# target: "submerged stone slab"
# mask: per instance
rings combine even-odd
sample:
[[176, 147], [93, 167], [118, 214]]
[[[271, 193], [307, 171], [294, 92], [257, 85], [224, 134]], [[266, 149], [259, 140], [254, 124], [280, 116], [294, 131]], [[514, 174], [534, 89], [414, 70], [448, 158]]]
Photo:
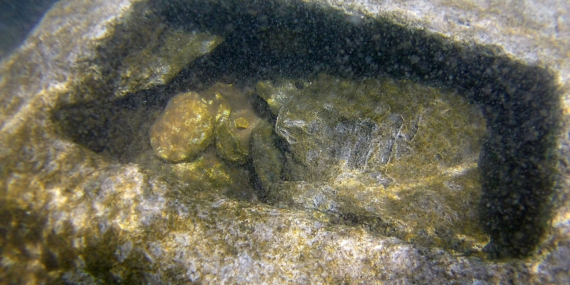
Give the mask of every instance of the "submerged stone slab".
[[409, 82], [395, 82], [369, 79], [361, 82], [355, 82], [322, 74], [313, 81], [303, 84], [307, 87], [297, 88], [293, 82], [281, 82], [273, 86], [267, 82], [258, 83], [259, 92], [269, 103], [279, 101], [279, 110], [276, 114], [275, 132], [288, 142], [290, 149], [286, 163], [285, 180], [312, 181], [327, 181], [342, 174], [344, 169], [355, 170], [367, 177], [379, 177], [377, 184], [387, 184], [386, 179], [400, 184], [413, 183], [448, 172], [453, 168], [462, 169], [475, 167], [485, 132], [485, 123], [478, 106], [470, 104], [459, 95], [434, 88], [428, 88]]
[[131, 51], [124, 60], [120, 69], [120, 81], [117, 88], [116, 95], [121, 96], [143, 90], [149, 89], [169, 83], [183, 68], [193, 61], [202, 56], [209, 53], [217, 47], [223, 40], [221, 37], [204, 33], [175, 30], [160, 26], [149, 28], [147, 39], [143, 49]]
[[280, 100], [274, 131], [289, 144], [281, 180], [266, 184], [269, 202], [277, 206], [316, 210], [340, 219], [354, 220], [368, 225], [373, 231], [426, 245], [437, 244], [441, 247], [466, 252], [482, 249], [488, 241], [479, 226], [476, 208], [481, 194], [480, 178], [476, 168], [485, 132], [485, 122], [479, 109], [456, 94], [407, 82], [369, 79], [357, 82], [322, 74], [311, 82], [293, 84], [283, 79], [274, 85], [269, 82], [259, 82], [257, 86], [261, 97], [266, 99], [269, 106]]

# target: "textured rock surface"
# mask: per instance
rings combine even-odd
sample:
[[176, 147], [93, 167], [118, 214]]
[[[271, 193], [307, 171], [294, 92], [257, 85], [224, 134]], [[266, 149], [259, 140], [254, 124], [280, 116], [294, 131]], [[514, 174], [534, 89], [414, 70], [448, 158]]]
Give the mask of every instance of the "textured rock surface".
[[495, 45], [517, 58], [529, 63], [543, 63], [551, 66], [560, 72], [560, 82], [565, 83], [570, 79], [570, 65], [567, 60], [568, 46], [570, 39], [570, 23], [568, 19], [570, 12], [570, 2], [556, 0], [515, 2], [503, 1], [490, 1], [464, 0], [456, 2], [444, 1], [416, 1], [402, 0], [370, 3], [362, 0], [325, 0], [319, 1], [346, 11], [354, 12], [354, 21], [359, 21], [360, 14], [376, 16], [387, 14], [397, 19], [401, 23], [415, 26], [448, 36], [455, 40]]
[[[153, 2], [149, 9], [146, 1], [61, 1], [48, 13], [24, 44], [0, 64], [0, 146], [0, 208], [1, 282], [11, 283], [65, 283], [82, 284], [105, 283], [329, 283], [448, 284], [566, 284], [569, 270], [570, 228], [568, 193], [568, 92], [568, 3], [522, 2], [516, 5], [491, 2], [399, 1], [386, 2], [330, 1], [315, 9], [310, 2], [282, 2], [184, 1]], [[119, 71], [132, 43], [141, 45], [136, 32], [148, 22], [180, 26], [191, 20], [197, 28], [211, 26], [208, 31], [228, 39], [214, 50], [211, 61], [197, 62], [181, 72], [186, 81], [176, 77], [165, 90], [159, 88], [112, 101], [115, 111], [138, 114], [130, 127], [136, 130], [158, 116], [169, 97], [197, 86], [184, 85], [208, 76], [231, 81], [252, 75], [270, 75], [272, 71], [290, 70], [293, 78], [310, 65], [309, 77], [327, 70], [340, 76], [368, 77], [372, 73], [412, 79], [452, 88], [481, 104], [489, 136], [482, 161], [483, 207], [490, 204], [488, 233], [494, 236], [497, 255], [520, 255], [536, 249], [530, 257], [494, 261], [481, 254], [457, 255], [444, 246], [446, 233], [417, 242], [373, 229], [383, 221], [330, 215], [320, 210], [328, 204], [306, 207], [318, 182], [293, 185], [306, 187], [289, 200], [302, 207], [279, 208], [256, 201], [239, 179], [228, 183], [229, 192], [215, 187], [221, 178], [208, 179], [231, 173], [210, 148], [196, 167], [216, 171], [189, 172], [200, 181], [164, 178], [149, 162], [134, 164], [135, 157], [153, 157], [148, 145], [139, 147], [124, 160], [112, 158], [122, 147], [112, 148], [110, 159], [105, 153], [110, 145], [97, 138], [96, 150], [88, 141], [99, 137], [87, 126], [80, 134], [65, 136], [58, 130], [76, 111], [103, 131], [120, 130], [109, 117], [97, 118], [99, 108], [116, 95]], [[559, 114], [562, 109], [561, 131], [551, 124]], [[557, 191], [551, 213], [541, 214], [546, 208], [551, 209], [552, 188]], [[539, 66], [528, 65], [537, 62], [551, 67], [554, 77]], [[551, 216], [552, 227], [544, 229], [542, 220]], [[267, 149], [277, 153], [267, 140], [258, 149]], [[528, 235], [527, 227], [547, 235]], [[121, 136], [116, 145], [129, 146]], [[250, 169], [238, 168], [243, 178]], [[308, 62], [308, 53], [319, 58]], [[222, 57], [221, 52], [228, 52], [234, 57]], [[276, 35], [265, 42], [261, 36]], [[414, 29], [423, 23], [428, 30]], [[545, 172], [558, 174], [552, 180]], [[265, 175], [270, 182], [275, 173]], [[81, 109], [87, 102], [94, 106]], [[480, 46], [486, 43], [500, 47]]]
[[282, 175], [285, 183], [274, 181], [270, 185], [266, 182], [270, 202], [283, 207], [290, 206], [321, 211], [335, 217], [368, 224], [373, 231], [426, 245], [437, 245], [444, 248], [452, 248], [460, 253], [473, 251], [474, 246], [481, 249], [487, 241], [478, 224], [476, 206], [480, 198], [481, 186], [476, 167], [485, 131], [485, 122], [479, 109], [455, 94], [434, 88], [428, 88], [409, 82], [395, 82], [388, 80], [366, 80], [357, 83], [323, 74], [313, 81], [303, 83], [281, 80], [275, 87], [269, 82], [259, 82], [257, 86], [261, 97], [265, 98], [272, 110], [278, 110], [274, 131], [290, 145]]
[[268, 192], [272, 185], [277, 184], [282, 181], [282, 175], [284, 160], [284, 156], [277, 146], [277, 139], [270, 124], [263, 122], [253, 131], [252, 146], [251, 148], [253, 160], [252, 162], [262, 188], [263, 189], [262, 196], [267, 196]]
[[241, 134], [243, 130], [237, 127], [235, 121], [231, 121], [227, 118], [220, 118], [216, 127], [216, 146], [221, 156], [231, 162], [242, 164], [246, 162], [249, 155], [250, 146], [249, 133]]
[[192, 158], [206, 149], [213, 140], [214, 130], [214, 118], [207, 104], [203, 102], [197, 93], [191, 92], [178, 95], [170, 101], [161, 115], [150, 129], [150, 138], [151, 144], [157, 156], [169, 161], [178, 162]]
[[455, 94], [406, 82], [392, 82], [388, 80], [365, 80], [358, 83], [322, 74], [313, 81], [303, 84], [307, 86], [300, 89], [291, 82], [283, 82], [269, 88], [270, 82], [261, 82], [256, 85], [264, 90], [258, 91], [268, 102], [277, 117], [275, 127], [275, 132], [291, 145], [285, 175], [287, 180], [324, 181], [343, 172], [340, 168], [356, 170], [367, 176], [377, 176], [380, 180], [376, 183], [389, 185], [388, 180], [400, 183], [415, 183], [428, 177], [448, 172], [455, 168], [458, 173], [463, 169], [472, 168], [476, 165], [485, 129], [485, 122], [479, 109]]
[[148, 33], [149, 37], [146, 44], [143, 49], [130, 52], [124, 60], [120, 69], [120, 81], [116, 92], [117, 96], [123, 96], [126, 94], [149, 89], [153, 87], [169, 83], [181, 70], [184, 67], [199, 57], [204, 55], [210, 52], [223, 41], [221, 37], [212, 35], [205, 33], [187, 32], [182, 30], [173, 30], [160, 25], [157, 27], [152, 27]]
[[243, 164], [247, 162], [250, 157], [250, 144], [252, 132], [260, 121], [260, 119], [255, 113], [248, 102], [252, 92], [245, 92], [232, 85], [217, 83], [202, 93], [207, 98], [213, 98], [220, 102], [220, 109], [217, 113], [215, 132], [215, 139], [216, 149], [219, 156], [229, 162], [236, 164]]

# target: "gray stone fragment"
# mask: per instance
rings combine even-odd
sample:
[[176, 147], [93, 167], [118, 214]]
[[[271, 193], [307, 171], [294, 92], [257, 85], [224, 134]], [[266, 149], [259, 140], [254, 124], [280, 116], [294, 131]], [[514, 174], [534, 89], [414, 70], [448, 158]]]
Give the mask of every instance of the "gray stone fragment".
[[119, 70], [119, 76], [120, 80], [115, 93], [118, 97], [159, 86], [167, 84], [181, 71], [181, 69], [196, 59], [214, 50], [223, 40], [221, 37], [205, 33], [195, 31], [189, 32], [182, 30], [177, 30], [160, 25], [144, 35], [143, 48], [130, 51], [124, 60]]
[[262, 198], [266, 196], [268, 191], [272, 185], [280, 182], [283, 168], [283, 155], [276, 145], [275, 137], [271, 125], [265, 122], [261, 122], [253, 132], [252, 141], [252, 151], [253, 165], [260, 181], [263, 193], [261, 193]]

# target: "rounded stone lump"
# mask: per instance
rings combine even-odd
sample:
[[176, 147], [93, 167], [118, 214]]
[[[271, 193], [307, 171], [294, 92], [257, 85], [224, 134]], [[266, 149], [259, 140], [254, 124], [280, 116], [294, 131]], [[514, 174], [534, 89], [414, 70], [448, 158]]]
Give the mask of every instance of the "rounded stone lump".
[[172, 162], [179, 162], [190, 159], [206, 149], [213, 139], [214, 130], [213, 117], [207, 104], [202, 101], [197, 93], [193, 92], [188, 92], [177, 96], [171, 99], [163, 112], [151, 127], [150, 134], [151, 144], [155, 154], [162, 159]]

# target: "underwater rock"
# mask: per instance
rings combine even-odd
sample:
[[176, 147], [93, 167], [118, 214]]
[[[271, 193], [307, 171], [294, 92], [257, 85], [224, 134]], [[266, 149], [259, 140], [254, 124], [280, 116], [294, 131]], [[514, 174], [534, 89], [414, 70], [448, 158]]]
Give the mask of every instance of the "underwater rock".
[[276, 114], [275, 132], [289, 144], [284, 175], [286, 180], [297, 181], [326, 181], [339, 175], [346, 169], [356, 170], [367, 175], [379, 173], [400, 183], [416, 182], [455, 167], [472, 167], [477, 161], [485, 129], [485, 122], [479, 109], [455, 94], [405, 81], [400, 82], [368, 79], [361, 82], [351, 81], [322, 74], [316, 80], [306, 83], [304, 89], [292, 88], [294, 82], [283, 79], [277, 83], [283, 86], [274, 86], [268, 82], [261, 82], [256, 85], [260, 97], [265, 98]]
[[246, 201], [251, 201], [255, 196], [254, 192], [249, 180], [251, 175], [247, 169], [233, 165], [228, 164], [217, 156], [214, 151], [210, 151], [201, 155], [195, 160], [191, 162], [172, 164], [168, 166], [172, 169], [169, 172], [176, 178], [181, 181], [187, 182], [194, 187], [203, 191], [207, 191]]
[[232, 164], [220, 158], [214, 148], [208, 148], [207, 150], [198, 154], [193, 160], [188, 162], [172, 163], [159, 159], [151, 149], [141, 153], [134, 162], [147, 172], [152, 173], [171, 183], [183, 183], [188, 187], [202, 191], [224, 195], [241, 200], [248, 201], [257, 199], [253, 188], [250, 182], [251, 174], [249, 170], [241, 166]]
[[[567, 3], [552, 1], [490, 2], [467, 0], [450, 6], [448, 1], [228, 1], [59, 0], [28, 36], [24, 44], [0, 62], [0, 182], [0, 280], [20, 284], [182, 284], [187, 283], [244, 284], [276, 283], [449, 284], [567, 284], [570, 270], [569, 175], [570, 144], [567, 133], [570, 110]], [[563, 109], [562, 130], [553, 137], [556, 169], [542, 168], [557, 176], [555, 190], [559, 195], [548, 232], [533, 256], [493, 261], [479, 252], [462, 252], [463, 245], [442, 246], [470, 239], [455, 228], [437, 228], [415, 231], [397, 222], [403, 218], [367, 214], [368, 209], [359, 207], [354, 215], [346, 211], [354, 201], [372, 209], [408, 213], [410, 220], [421, 221], [447, 213], [460, 212], [468, 206], [455, 207], [453, 203], [473, 202], [475, 164], [452, 168], [454, 148], [416, 163], [389, 168], [391, 163], [413, 158], [406, 150], [418, 151], [422, 131], [428, 128], [419, 121], [417, 133], [410, 143], [401, 138], [383, 172], [368, 173], [349, 167], [331, 181], [308, 182], [279, 180], [272, 186], [283, 189], [282, 208], [203, 189], [181, 177], [166, 179], [153, 170], [140, 165], [113, 160], [57, 132], [51, 114], [61, 105], [105, 102], [117, 92], [118, 71], [126, 54], [146, 46], [135, 39], [136, 30], [165, 17], [174, 26], [202, 25], [219, 27], [240, 43], [227, 49], [252, 74], [281, 65], [274, 57], [261, 59], [272, 64], [249, 67], [241, 55], [258, 53], [257, 39], [251, 37], [252, 25], [264, 20], [272, 33], [282, 22], [297, 35], [310, 35], [324, 43], [305, 50], [313, 55], [326, 54], [325, 47], [337, 52], [323, 60], [347, 74], [358, 75], [358, 70], [346, 71], [349, 66], [370, 69], [376, 75], [386, 73], [401, 78], [411, 78], [448, 86], [490, 103], [483, 109], [495, 143], [488, 146], [499, 154], [486, 160], [491, 180], [488, 216], [496, 247], [527, 254], [537, 246], [525, 246], [525, 237], [537, 229], [529, 219], [513, 219], [517, 213], [529, 218], [543, 218], [523, 209], [539, 202], [537, 210], [550, 205], [534, 199], [549, 188], [527, 187], [522, 176], [538, 177], [522, 169], [536, 167], [547, 152], [531, 146], [550, 146], [541, 141], [552, 137], [551, 125], [522, 120], [545, 118]], [[196, 167], [205, 167], [196, 176], [207, 180], [207, 167], [219, 169], [211, 148], [197, 155]], [[348, 121], [352, 127], [369, 121], [375, 123], [351, 133], [358, 134], [384, 123], [359, 117]], [[410, 116], [390, 109], [403, 117], [402, 135], [410, 139]], [[448, 114], [436, 99], [433, 118]], [[454, 134], [452, 128], [432, 133], [441, 135], [434, 143]], [[158, 160], [148, 145], [148, 155], [169, 169], [175, 165]], [[224, 63], [214, 66], [219, 71], [237, 67]], [[168, 90], [177, 93], [188, 86], [168, 86]], [[137, 108], [141, 105], [120, 102], [121, 107]], [[449, 178], [429, 174], [436, 168]], [[349, 189], [379, 192], [364, 192], [362, 197]], [[287, 34], [273, 42], [289, 41]], [[154, 93], [134, 103], [155, 98]], [[128, 134], [120, 140], [138, 140]], [[80, 130], [87, 141], [89, 129]], [[399, 117], [392, 117], [392, 124], [400, 124]], [[288, 154], [290, 149], [285, 145], [278, 148]], [[387, 200], [394, 208], [381, 208]], [[230, 189], [237, 192], [243, 186], [238, 184]], [[282, 123], [282, 133], [292, 128]], [[516, 192], [521, 183], [527, 192]], [[397, 233], [411, 233], [411, 240]], [[508, 231], [503, 230], [507, 224], [516, 225]], [[327, 66], [308, 64], [320, 70]], [[163, 13], [154, 17], [152, 8]], [[296, 67], [285, 63], [283, 70]], [[404, 98], [413, 104], [415, 96]], [[332, 34], [319, 33], [321, 27]]]
[[240, 90], [233, 85], [218, 82], [199, 94], [215, 109], [215, 143], [217, 152], [219, 156], [229, 162], [237, 164], [245, 164], [250, 154], [250, 144], [252, 132], [261, 119], [257, 116], [249, 103], [250, 92]]
[[260, 181], [263, 193], [261, 195], [264, 199], [267, 194], [272, 185], [280, 182], [284, 159], [283, 155], [276, 145], [276, 137], [270, 124], [262, 121], [253, 132], [252, 145], [252, 156], [254, 169]]
[[183, 68], [196, 59], [214, 50], [223, 40], [221, 37], [209, 34], [194, 31], [190, 32], [182, 30], [176, 30], [159, 25], [152, 30], [147, 31], [145, 45], [142, 49], [133, 51], [125, 58], [119, 72], [120, 80], [115, 96], [123, 96], [126, 94], [149, 89], [153, 87], [169, 83]]
[[[215, 132], [216, 145], [219, 155], [223, 158], [231, 162], [239, 164], [244, 164], [246, 161], [250, 153], [250, 147], [251, 127], [248, 131], [248, 127], [243, 127], [244, 126], [249, 126], [249, 124], [245, 125], [243, 124], [239, 127], [235, 120], [232, 122], [229, 118], [223, 117], [217, 121]], [[237, 118], [245, 120], [246, 123], [248, 121], [243, 118]]]
[[[468, 252], [480, 253], [489, 239], [479, 226], [476, 206], [480, 197], [480, 188], [472, 185], [479, 177], [476, 169], [472, 169], [463, 175], [435, 181], [427, 181], [420, 185], [372, 186], [376, 177], [369, 177], [368, 182], [359, 172], [347, 170], [333, 181], [327, 182], [280, 181], [269, 185], [267, 191], [267, 202], [280, 208], [316, 211], [342, 224], [361, 224], [366, 226], [371, 232], [396, 238], [422, 246], [443, 248], [461, 254]], [[445, 228], [445, 236], [441, 233]], [[453, 189], [446, 186], [451, 184]]]
[[271, 81], [265, 80], [267, 81], [259, 81], [256, 85], [256, 93], [267, 102], [272, 112], [277, 115], [285, 103], [292, 98], [291, 94], [296, 94], [301, 93], [292, 81], [284, 80], [275, 85]]
[[163, 112], [150, 129], [150, 138], [151, 144], [157, 156], [168, 161], [175, 162], [183, 161], [192, 158], [207, 148], [214, 138], [214, 130], [213, 117], [207, 104], [203, 102], [197, 93], [191, 92], [178, 95], [171, 99]]
[[234, 124], [237, 129], [247, 129], [250, 127], [250, 123], [249, 120], [243, 117], [240, 117], [234, 120]]
[[[200, 184], [201, 188], [215, 191], [223, 187], [229, 187], [235, 182], [232, 176], [231, 178], [227, 166], [214, 155], [209, 154], [205, 154], [190, 162], [171, 164], [173, 174], [182, 181], [192, 182], [195, 184]], [[237, 183], [248, 186], [248, 184], [246, 178], [246, 183]]]
[[[459, 251], [483, 248], [486, 238], [478, 224], [477, 215], [473, 209], [479, 200], [481, 188], [476, 167], [485, 131], [485, 122], [479, 109], [453, 93], [405, 81], [377, 80], [370, 79], [358, 82], [322, 74], [314, 81], [303, 83], [303, 89], [290, 87], [300, 83], [282, 79], [277, 81], [278, 87], [267, 81], [257, 84], [258, 94], [277, 110], [274, 130], [288, 145], [281, 181], [262, 181], [270, 203], [282, 207], [293, 207], [320, 211], [336, 217], [350, 217], [355, 220], [379, 219], [384, 222], [374, 227], [376, 232], [429, 246], [438, 246]], [[460, 246], [449, 238], [441, 239], [433, 229], [448, 229], [448, 236], [463, 235], [465, 243]], [[254, 154], [254, 163], [259, 158]]]

